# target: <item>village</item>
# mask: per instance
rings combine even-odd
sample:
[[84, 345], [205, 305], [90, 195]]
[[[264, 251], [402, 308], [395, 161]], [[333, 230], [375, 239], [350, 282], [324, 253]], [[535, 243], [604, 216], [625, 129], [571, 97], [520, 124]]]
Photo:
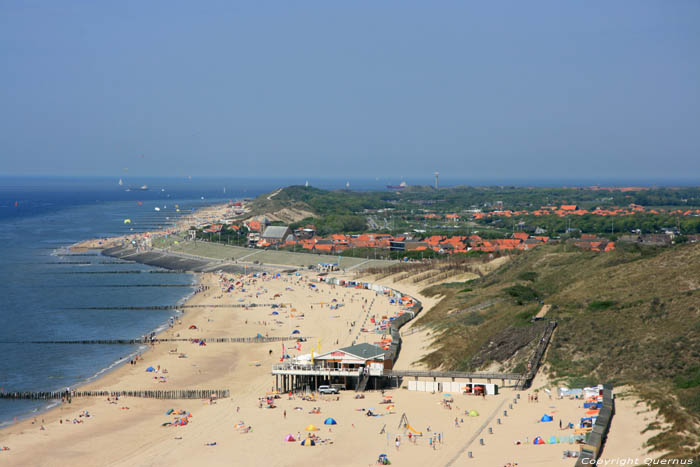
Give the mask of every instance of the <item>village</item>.
[[[357, 250], [381, 250], [397, 254], [413, 252], [412, 260], [433, 255], [448, 255], [464, 253], [491, 253], [513, 251], [525, 251], [547, 243], [558, 243], [562, 241], [561, 236], [547, 235], [547, 230], [540, 227], [530, 228], [523, 222], [518, 223], [510, 234], [503, 235], [503, 238], [493, 238], [492, 231], [485, 237], [480, 236], [476, 231], [469, 235], [431, 235], [420, 229], [395, 235], [382, 232], [318, 234], [316, 226], [310, 223], [294, 228], [269, 219], [264, 214], [240, 221], [248, 212], [245, 202], [230, 202], [228, 214], [216, 219], [205, 219], [195, 228], [202, 233], [197, 239], [216, 241], [216, 235], [225, 230], [236, 232], [239, 245], [256, 248], [289, 250], [330, 255], [353, 254]], [[591, 215], [600, 216], [631, 216], [641, 213], [692, 216], [700, 216], [700, 210], [679, 210], [649, 209], [632, 203], [627, 207], [610, 207], [587, 210], [575, 205], [544, 206], [532, 211], [500, 209], [498, 203], [495, 210], [488, 211], [474, 210], [464, 214], [427, 212], [416, 216], [431, 221], [443, 221], [453, 228], [461, 221], [473, 225], [478, 222], [499, 217], [508, 218], [516, 216], [555, 216], [559, 217]], [[608, 252], [615, 249], [615, 241], [608, 237], [593, 233], [582, 233], [573, 227], [567, 232], [579, 235], [570, 235], [563, 240], [582, 249], [597, 252]], [[674, 228], [669, 228], [660, 233], [644, 234], [639, 230], [624, 233], [616, 239], [621, 242], [658, 246], [671, 245], [679, 232]], [[698, 234], [688, 235], [688, 241], [698, 241]]]

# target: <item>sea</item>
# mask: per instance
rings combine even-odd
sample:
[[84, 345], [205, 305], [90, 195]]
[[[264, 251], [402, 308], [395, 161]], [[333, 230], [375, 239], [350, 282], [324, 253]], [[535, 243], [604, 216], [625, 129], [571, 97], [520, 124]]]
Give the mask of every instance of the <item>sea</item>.
[[[186, 273], [173, 273], [148, 266], [103, 256], [97, 251], [78, 253], [69, 251], [67, 247], [81, 240], [157, 229], [200, 207], [253, 196], [275, 188], [274, 182], [259, 181], [251, 183], [221, 179], [169, 179], [143, 178], [123, 180], [120, 186], [118, 178], [0, 177], [0, 356], [0, 391], [51, 391], [76, 386], [96, 378], [126, 361], [142, 349], [137, 345], [49, 344], [29, 342], [49, 341], [111, 339], [133, 339], [165, 327], [174, 310], [150, 310], [142, 308], [157, 305], [177, 305], [193, 292], [194, 276]], [[0, 400], [0, 427], [37, 414], [56, 403], [50, 401]], [[122, 311], [98, 308], [130, 307]]]

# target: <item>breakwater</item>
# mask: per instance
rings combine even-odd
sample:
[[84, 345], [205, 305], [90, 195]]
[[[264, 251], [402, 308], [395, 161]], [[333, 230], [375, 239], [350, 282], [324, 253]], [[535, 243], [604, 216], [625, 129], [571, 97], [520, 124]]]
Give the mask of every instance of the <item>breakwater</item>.
[[130, 397], [160, 399], [194, 399], [227, 398], [230, 396], [230, 390], [226, 389], [218, 389], [214, 390], [206, 389], [182, 389], [180, 390], [124, 390], [102, 391], [69, 391], [27, 392], [0, 392], [0, 399], [21, 400], [59, 400], [63, 399], [70, 400], [73, 398], [88, 397]]

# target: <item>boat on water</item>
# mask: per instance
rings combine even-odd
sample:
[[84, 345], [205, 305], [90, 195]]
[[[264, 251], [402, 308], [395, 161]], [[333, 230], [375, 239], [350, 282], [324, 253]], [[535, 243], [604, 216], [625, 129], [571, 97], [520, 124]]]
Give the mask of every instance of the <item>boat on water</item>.
[[149, 187], [145, 184], [140, 187], [140, 190], [145, 191], [149, 190]]
[[123, 180], [120, 178], [118, 182], [119, 185], [122, 186], [123, 186]]
[[386, 185], [386, 188], [391, 189], [403, 189], [407, 187], [407, 183], [404, 181], [403, 181], [398, 185]]

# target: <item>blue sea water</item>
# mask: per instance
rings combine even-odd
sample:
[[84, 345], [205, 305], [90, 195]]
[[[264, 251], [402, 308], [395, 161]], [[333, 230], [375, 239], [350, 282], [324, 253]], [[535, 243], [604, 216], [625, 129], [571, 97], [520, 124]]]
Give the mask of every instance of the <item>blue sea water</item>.
[[[204, 180], [140, 179], [137, 185], [148, 184], [149, 191], [133, 190], [129, 192], [114, 179], [94, 178], [68, 179], [38, 178], [0, 178], [0, 356], [0, 388], [6, 391], [49, 391], [77, 385], [102, 374], [139, 350], [138, 346], [101, 345], [30, 344], [17, 342], [33, 340], [71, 340], [137, 338], [163, 326], [176, 311], [130, 310], [77, 310], [81, 307], [131, 307], [176, 304], [192, 291], [193, 275], [181, 273], [151, 273], [158, 268], [112, 259], [92, 251], [77, 257], [65, 247], [81, 240], [153, 229], [201, 206], [258, 194], [272, 186], [260, 183], [249, 189], [238, 187], [230, 181], [224, 194], [225, 180]], [[0, 400], [0, 426], [48, 407], [46, 402]], [[175, 287], [121, 287], [134, 284], [179, 285]], [[113, 271], [130, 271], [117, 274]]]

